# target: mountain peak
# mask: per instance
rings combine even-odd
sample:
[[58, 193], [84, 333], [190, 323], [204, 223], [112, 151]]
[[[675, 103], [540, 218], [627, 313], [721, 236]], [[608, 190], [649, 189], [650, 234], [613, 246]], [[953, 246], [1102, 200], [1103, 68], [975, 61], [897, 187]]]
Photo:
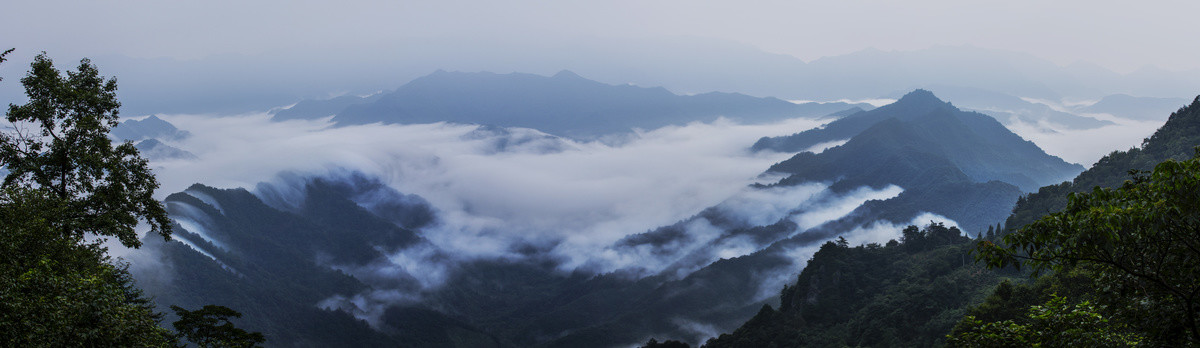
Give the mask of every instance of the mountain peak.
[[569, 70], [562, 70], [552, 76], [553, 78], [560, 79], [584, 79], [583, 77]]
[[941, 100], [930, 91], [923, 89], [917, 89], [906, 94], [897, 101], [895, 102], [896, 104], [913, 105], [936, 105], [945, 104], [945, 102]]

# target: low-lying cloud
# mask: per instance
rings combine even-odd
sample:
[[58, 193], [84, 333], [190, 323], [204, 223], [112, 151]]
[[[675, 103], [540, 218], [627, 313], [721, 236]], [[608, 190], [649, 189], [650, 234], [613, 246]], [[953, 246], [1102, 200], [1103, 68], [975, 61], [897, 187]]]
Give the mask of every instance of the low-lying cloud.
[[[380, 178], [385, 184], [401, 192], [421, 196], [435, 208], [441, 222], [425, 228], [423, 235], [439, 248], [461, 257], [516, 257], [514, 249], [522, 245], [556, 246], [559, 251], [601, 250], [628, 235], [675, 223], [740, 193], [766, 168], [789, 155], [772, 153], [753, 154], [744, 150], [760, 137], [790, 134], [817, 126], [819, 121], [798, 119], [770, 125], [744, 125], [725, 120], [637, 131], [619, 143], [581, 142], [552, 137], [527, 129], [511, 129], [507, 132], [481, 131], [479, 126], [440, 123], [412, 125], [376, 125], [332, 127], [328, 120], [271, 122], [266, 114], [231, 117], [211, 117], [192, 115], [162, 115], [164, 119], [194, 135], [171, 144], [197, 154], [198, 160], [161, 161], [153, 164], [163, 184], [159, 196], [179, 191], [196, 182], [221, 188], [243, 187], [251, 188], [284, 172], [316, 176], [351, 170]], [[513, 137], [517, 146], [498, 150], [496, 137]], [[787, 209], [786, 203], [765, 202], [776, 210]], [[571, 254], [567, 258], [591, 258], [597, 254]], [[758, 217], [746, 217], [754, 222], [768, 221]]]

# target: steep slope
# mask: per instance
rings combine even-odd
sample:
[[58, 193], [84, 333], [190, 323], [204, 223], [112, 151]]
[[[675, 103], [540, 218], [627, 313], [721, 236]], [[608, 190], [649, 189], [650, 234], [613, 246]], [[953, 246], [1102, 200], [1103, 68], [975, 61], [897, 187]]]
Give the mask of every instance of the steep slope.
[[344, 97], [322, 102], [303, 102], [290, 109], [278, 111], [274, 119], [327, 117], [330, 111], [341, 107], [332, 120], [341, 125], [384, 123], [417, 123], [448, 122], [484, 124], [505, 127], [521, 127], [538, 129], [555, 135], [588, 138], [612, 133], [627, 132], [634, 128], [651, 129], [673, 124], [683, 124], [694, 121], [710, 121], [720, 116], [750, 122], [762, 122], [797, 117], [819, 117], [854, 107], [871, 108], [866, 104], [828, 103], [796, 104], [773, 98], [759, 98], [740, 94], [715, 92], [688, 96], [676, 95], [663, 88], [646, 88], [629, 85], [613, 86], [586, 79], [566, 70], [551, 77], [517, 73], [507, 74], [449, 72], [439, 71], [409, 82], [392, 92], [367, 98]]
[[[761, 139], [751, 148], [755, 150], [771, 150], [783, 152], [797, 152], [819, 143], [847, 139], [863, 134], [873, 138], [887, 138], [892, 146], [899, 145], [938, 154], [948, 160], [976, 183], [997, 180], [1014, 184], [1026, 191], [1032, 191], [1044, 185], [1064, 180], [1082, 171], [1082, 166], [1068, 163], [1056, 157], [1048, 155], [1034, 144], [1021, 138], [990, 117], [982, 114], [962, 111], [938, 99], [929, 91], [917, 90], [906, 95], [895, 103], [874, 110], [845, 117], [819, 128], [783, 137]], [[788, 173], [801, 167], [808, 156], [800, 155], [774, 167], [773, 171]], [[854, 153], [842, 156], [869, 156], [873, 146], [864, 146]], [[829, 174], [844, 175], [849, 168], [848, 164]], [[891, 128], [896, 128], [903, 135], [887, 135]], [[882, 123], [892, 119], [896, 120], [876, 127]]]

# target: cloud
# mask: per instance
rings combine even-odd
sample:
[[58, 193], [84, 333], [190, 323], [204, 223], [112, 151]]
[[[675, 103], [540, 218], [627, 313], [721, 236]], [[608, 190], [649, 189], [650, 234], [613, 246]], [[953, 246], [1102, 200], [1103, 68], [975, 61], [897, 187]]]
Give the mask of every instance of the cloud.
[[[518, 257], [513, 250], [524, 244], [557, 246], [560, 251], [592, 250], [588, 254], [563, 256], [590, 258], [623, 237], [680, 221], [744, 191], [765, 168], [786, 158], [787, 154], [753, 154], [744, 150], [760, 137], [789, 134], [818, 126], [818, 121], [797, 119], [774, 124], [743, 126], [727, 119], [637, 131], [620, 143], [582, 142], [543, 136], [531, 129], [512, 129], [508, 132], [480, 131], [480, 126], [440, 123], [412, 125], [376, 125], [332, 127], [328, 120], [271, 122], [266, 114], [255, 114], [232, 117], [214, 117], [199, 115], [165, 115], [159, 116], [194, 136], [171, 144], [197, 154], [197, 161], [174, 160], [152, 163], [162, 183], [159, 196], [179, 191], [197, 182], [221, 188], [256, 187], [256, 183], [273, 180], [284, 171], [300, 176], [324, 176], [351, 170], [375, 177], [400, 192], [424, 197], [438, 213], [440, 223], [424, 228], [423, 235], [437, 247], [464, 258]], [[514, 137], [520, 145], [497, 150], [497, 137]], [[774, 216], [787, 206], [764, 197], [759, 206], [772, 206]], [[552, 152], [538, 141], [555, 143]], [[771, 220], [746, 215], [755, 222]]]
[[[1137, 121], [1115, 118], [1106, 118], [1118, 124], [1093, 129], [1077, 130], [1058, 130], [1047, 132], [1042, 129], [1052, 129], [1053, 125], [1019, 123], [1011, 124], [1008, 128], [1025, 139], [1033, 142], [1049, 154], [1057, 156], [1069, 162], [1076, 163], [1089, 167], [1095, 163], [1104, 156], [1116, 150], [1122, 151], [1141, 145], [1142, 140], [1153, 134], [1156, 129], [1162, 126], [1165, 121]], [[1089, 114], [1085, 116], [1098, 116]]]

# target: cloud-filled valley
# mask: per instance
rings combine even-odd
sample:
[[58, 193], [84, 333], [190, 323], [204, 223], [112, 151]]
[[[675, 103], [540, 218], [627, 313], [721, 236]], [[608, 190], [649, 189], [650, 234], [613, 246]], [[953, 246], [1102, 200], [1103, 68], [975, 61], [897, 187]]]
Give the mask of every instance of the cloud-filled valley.
[[[513, 129], [502, 137], [532, 137], [530, 147], [510, 146], [503, 152], [495, 152], [495, 138], [472, 136], [479, 126], [446, 124], [349, 126], [334, 128], [324, 121], [269, 122], [266, 115], [227, 117], [178, 115], [162, 117], [195, 135], [175, 144], [197, 154], [199, 160], [171, 160], [154, 163], [163, 184], [160, 194], [175, 193], [198, 181], [216, 187], [256, 187], [259, 182], [272, 182], [282, 172], [321, 176], [342, 171], [358, 171], [380, 179], [397, 191], [426, 198], [437, 211], [443, 223], [427, 234], [434, 243], [465, 255], [504, 256], [518, 243], [564, 243], [574, 248], [598, 249], [630, 234], [679, 221], [744, 190], [765, 167], [786, 157], [777, 153], [749, 154], [744, 149], [762, 135], [784, 134], [814, 127], [818, 122], [801, 119], [766, 125], [741, 125], [723, 120], [637, 132], [618, 146], [556, 138], [528, 129]], [[563, 151], [543, 152], [537, 142], [561, 144]]]

